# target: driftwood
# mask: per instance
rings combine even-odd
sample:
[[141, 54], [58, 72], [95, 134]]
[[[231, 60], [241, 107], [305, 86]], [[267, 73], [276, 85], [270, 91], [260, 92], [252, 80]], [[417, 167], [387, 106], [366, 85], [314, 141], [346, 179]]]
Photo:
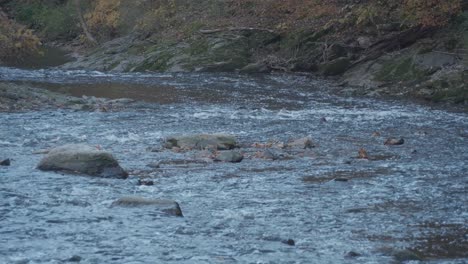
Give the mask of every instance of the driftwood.
[[263, 31], [271, 33], [276, 33], [272, 30], [263, 28], [242, 27], [227, 27], [229, 28], [225, 28], [221, 29], [222, 28], [216, 29], [205, 29], [199, 30], [200, 33], [205, 34], [210, 34], [222, 32], [227, 31]]
[[352, 67], [365, 62], [376, 59], [383, 55], [385, 53], [404, 48], [412, 44], [422, 37], [430, 33], [435, 29], [431, 28], [427, 28], [415, 27], [399, 33], [395, 35], [388, 36], [376, 42], [370, 46], [364, 57], [352, 63], [349, 67]]

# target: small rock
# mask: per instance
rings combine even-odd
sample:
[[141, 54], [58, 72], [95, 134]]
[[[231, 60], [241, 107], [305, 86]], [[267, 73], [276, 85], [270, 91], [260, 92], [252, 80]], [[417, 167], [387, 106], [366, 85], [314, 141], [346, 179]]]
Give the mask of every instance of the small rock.
[[146, 150], [149, 152], [162, 152], [163, 150], [159, 147], [148, 147]]
[[1, 161], [0, 162], [0, 166], [10, 166], [11, 164], [11, 160], [10, 159], [6, 159]]
[[323, 117], [319, 120], [322, 122], [328, 122], [328, 120], [324, 117]]
[[123, 197], [113, 202], [111, 206], [130, 207], [153, 207], [164, 213], [175, 216], [183, 217], [182, 211], [179, 205], [176, 201], [165, 199], [149, 199], [137, 197]]
[[237, 151], [221, 151], [217, 153], [214, 160], [216, 161], [227, 162], [238, 163], [242, 161], [244, 157], [245, 156], [241, 153]]
[[237, 141], [235, 137], [230, 135], [216, 134], [198, 134], [196, 135], [185, 136], [171, 137], [167, 138], [164, 147], [170, 149], [174, 148], [179, 148], [185, 150], [190, 150], [194, 149], [201, 150], [205, 149], [222, 150], [229, 150], [235, 148], [237, 145]]
[[372, 45], [372, 41], [371, 38], [370, 38], [366, 36], [361, 36], [356, 39], [356, 42], [357, 40], [359, 46], [362, 48], [366, 49]]
[[380, 137], [381, 135], [381, 133], [377, 131], [376, 131], [372, 133], [372, 136], [375, 137]]
[[289, 240], [284, 240], [281, 242], [290, 246], [295, 246], [295, 241], [293, 239], [287, 239]]
[[423, 259], [414, 252], [410, 250], [405, 249], [403, 250], [396, 250], [392, 252], [392, 254], [395, 259], [396, 260], [400, 262], [413, 261], [422, 261]]
[[40, 154], [47, 154], [51, 151], [48, 149], [39, 149], [41, 150], [36, 150], [31, 153], [36, 155]]
[[460, 130], [459, 133], [460, 137], [468, 138], [468, 131], [462, 130]]
[[73, 256], [66, 261], [70, 262], [79, 262], [83, 259], [79, 256], [77, 255], [75, 255]]
[[154, 181], [150, 180], [139, 179], [137, 183], [137, 185], [142, 186], [142, 185], [145, 186], [152, 186], [154, 185]]
[[308, 136], [308, 137], [301, 138], [290, 141], [286, 146], [290, 148], [297, 148], [304, 149], [311, 148], [315, 147], [311, 137]]
[[358, 159], [369, 159], [368, 153], [367, 152], [364, 148], [360, 148], [360, 150], [358, 152]]
[[146, 165], [149, 167], [155, 169], [159, 169], [161, 167], [161, 163], [159, 162], [152, 162]]
[[354, 251], [352, 251], [348, 252], [345, 256], [345, 258], [354, 258], [362, 256], [361, 254]]
[[291, 156], [283, 151], [279, 149], [273, 149], [275, 148], [271, 149], [266, 149], [262, 152], [258, 152], [255, 156], [257, 158], [272, 160], [281, 160], [291, 158]]
[[384, 143], [384, 145], [403, 145], [405, 141], [404, 140], [403, 138], [398, 139], [396, 138], [388, 138]]
[[334, 181], [341, 182], [347, 182], [350, 180], [346, 178], [335, 178]]

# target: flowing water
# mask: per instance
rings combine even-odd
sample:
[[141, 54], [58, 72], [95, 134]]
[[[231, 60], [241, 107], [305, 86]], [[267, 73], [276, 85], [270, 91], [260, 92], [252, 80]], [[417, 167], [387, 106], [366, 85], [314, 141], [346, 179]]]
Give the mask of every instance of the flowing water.
[[[81, 263], [393, 263], [397, 250], [410, 249], [424, 259], [424, 263], [466, 263], [468, 259], [468, 115], [400, 102], [338, 97], [327, 92], [329, 83], [305, 76], [283, 75], [250, 76], [209, 74], [119, 74], [79, 71], [40, 70], [34, 71], [0, 68], [0, 80], [33, 82], [53, 90], [80, 96], [84, 94], [113, 98], [129, 97], [147, 102], [118, 112], [90, 112], [66, 110], [52, 110], [21, 113], [0, 113], [0, 158], [12, 158], [12, 166], [0, 168], [0, 263], [60, 263], [81, 258]], [[167, 165], [154, 170], [146, 165], [156, 161], [193, 158], [196, 153], [150, 152], [148, 148], [159, 146], [166, 136], [195, 133], [226, 133], [236, 135], [243, 146], [271, 140], [285, 141], [310, 135], [318, 147], [292, 159], [272, 161], [249, 157], [239, 164], [215, 163], [187, 165]], [[103, 179], [38, 171], [35, 167], [42, 156], [32, 152], [68, 143], [85, 143], [101, 146], [115, 155], [123, 167], [135, 174], [127, 180]], [[116, 199], [127, 195], [173, 199], [179, 202], [184, 214], [183, 218], [164, 216], [143, 208], [118, 208], [109, 206]], [[154, 179], [155, 186], [136, 186], [137, 174]], [[406, 144], [399, 146], [384, 146], [387, 137], [403, 137]], [[374, 159], [364, 160], [356, 158], [359, 148], [365, 148]], [[294, 247], [283, 242], [289, 239], [296, 241]]]

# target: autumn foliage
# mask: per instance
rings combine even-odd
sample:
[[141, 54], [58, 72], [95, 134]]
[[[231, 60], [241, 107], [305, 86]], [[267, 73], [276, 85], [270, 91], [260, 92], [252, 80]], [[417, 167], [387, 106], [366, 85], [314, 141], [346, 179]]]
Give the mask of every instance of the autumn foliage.
[[91, 9], [85, 16], [86, 21], [91, 31], [100, 38], [113, 37], [117, 36], [118, 28], [121, 15], [121, 10], [120, 8], [121, 4], [121, 0], [96, 0], [92, 5]]
[[463, 0], [405, 0], [403, 4], [404, 4], [404, 11], [408, 17], [412, 19], [421, 25], [426, 27], [435, 26], [441, 26], [446, 25], [453, 16], [461, 12], [461, 5]]
[[[438, 27], [447, 25], [451, 19], [462, 11], [462, 6], [466, 0], [397, 0], [391, 1], [371, 0], [213, 0], [97, 0], [81, 0], [84, 18], [91, 33], [97, 38], [103, 41], [134, 31], [142, 32], [147, 35], [162, 33], [178, 35], [191, 34], [200, 28], [241, 27], [260, 27], [282, 32], [312, 28], [321, 28], [332, 24], [337, 31], [355, 31], [372, 29], [378, 33], [389, 24], [398, 25], [399, 29], [417, 26], [428, 27]], [[4, 2], [8, 3], [12, 15], [18, 17], [20, 21], [42, 33], [43, 37], [50, 39], [73, 38], [80, 34], [80, 28], [69, 0], [0, 0], [0, 4]], [[22, 31], [22, 37], [27, 38], [28, 32]]]
[[8, 18], [4, 13], [0, 11], [0, 59], [13, 58], [18, 59], [25, 55], [30, 54], [37, 52], [39, 47], [41, 43], [38, 37], [33, 34], [32, 30], [27, 29], [23, 26], [19, 25]]

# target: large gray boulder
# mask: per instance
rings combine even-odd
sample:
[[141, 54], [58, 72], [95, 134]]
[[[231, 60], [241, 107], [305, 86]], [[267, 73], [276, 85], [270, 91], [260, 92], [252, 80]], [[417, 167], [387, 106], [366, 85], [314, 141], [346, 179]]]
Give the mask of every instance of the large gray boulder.
[[110, 153], [100, 150], [95, 147], [83, 144], [70, 144], [52, 149], [40, 162], [37, 168], [44, 171], [61, 171], [82, 174], [107, 178], [122, 178], [124, 179], [128, 177], [128, 173], [123, 170], [115, 158]]
[[164, 146], [167, 148], [173, 148], [175, 147], [187, 150], [193, 150], [191, 149], [201, 150], [205, 149], [224, 150], [229, 150], [234, 148], [238, 145], [235, 137], [230, 135], [218, 134], [198, 134], [196, 135], [183, 136], [179, 136], [171, 137], [167, 138]]
[[167, 199], [152, 199], [137, 197], [122, 197], [112, 203], [112, 206], [127, 207], [133, 208], [136, 207], [150, 207], [155, 209], [158, 211], [171, 215], [176, 216], [183, 217], [182, 211], [178, 203], [175, 201]]

